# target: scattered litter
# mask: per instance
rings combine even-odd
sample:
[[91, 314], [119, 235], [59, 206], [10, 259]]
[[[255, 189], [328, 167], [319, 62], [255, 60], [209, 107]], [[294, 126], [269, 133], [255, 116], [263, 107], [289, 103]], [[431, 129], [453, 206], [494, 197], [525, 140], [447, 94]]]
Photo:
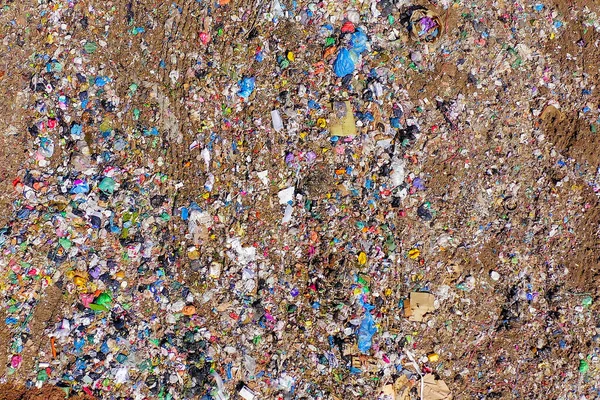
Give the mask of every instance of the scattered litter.
[[0, 67], [2, 205], [5, 211], [0, 223], [0, 397], [162, 399], [387, 399], [598, 398], [600, 323], [598, 312], [600, 167], [597, 42], [600, 25], [598, 2], [521, 2], [370, 0], [364, 1], [162, 2], [117, 0], [109, 2], [62, 1], [4, 2], [1, 10], [4, 63]]

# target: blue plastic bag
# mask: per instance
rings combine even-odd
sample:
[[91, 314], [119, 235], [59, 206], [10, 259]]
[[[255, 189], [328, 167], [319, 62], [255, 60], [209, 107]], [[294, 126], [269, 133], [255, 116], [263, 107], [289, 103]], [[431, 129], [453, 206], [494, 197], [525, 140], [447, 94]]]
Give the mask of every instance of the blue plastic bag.
[[108, 83], [112, 81], [109, 77], [103, 76], [99, 76], [95, 78], [95, 85], [99, 87], [103, 87]]
[[78, 124], [73, 124], [70, 131], [72, 135], [79, 136], [81, 136], [82, 132], [82, 126]]
[[254, 90], [255, 86], [255, 78], [253, 77], [246, 77], [241, 80], [240, 80], [238, 84], [240, 88], [240, 89], [237, 94], [245, 99], [247, 99], [251, 94]]
[[182, 207], [181, 210], [181, 218], [185, 221], [187, 221], [189, 217], [189, 211], [187, 207]]
[[321, 107], [317, 102], [311, 99], [309, 100], [308, 101], [308, 107], [311, 109], [319, 110]]
[[349, 74], [352, 74], [355, 69], [355, 64], [352, 58], [349, 49], [343, 48], [339, 51], [333, 66], [336, 76], [341, 78]]
[[80, 194], [87, 193], [90, 191], [90, 187], [88, 183], [85, 181], [81, 180], [76, 182], [72, 188], [70, 189], [70, 193], [73, 194]]
[[327, 36], [331, 35], [334, 31], [333, 26], [330, 24], [324, 24], [326, 25], [322, 25], [319, 30], [319, 34], [322, 36]]
[[369, 311], [365, 311], [365, 316], [359, 327], [357, 332], [358, 348], [360, 352], [364, 353], [368, 353], [372, 345], [372, 339], [374, 335], [377, 331], [373, 317]]
[[152, 129], [145, 129], [143, 132], [144, 136], [158, 136], [159, 134], [159, 132], [157, 128], [155, 127], [150, 128]]
[[17, 212], [17, 218], [21, 219], [25, 219], [28, 218], [31, 213], [31, 210], [27, 208], [23, 208]]
[[362, 30], [358, 29], [351, 35], [350, 45], [351, 43], [352, 49], [352, 50], [359, 54], [363, 53], [366, 50], [367, 46], [368, 37]]

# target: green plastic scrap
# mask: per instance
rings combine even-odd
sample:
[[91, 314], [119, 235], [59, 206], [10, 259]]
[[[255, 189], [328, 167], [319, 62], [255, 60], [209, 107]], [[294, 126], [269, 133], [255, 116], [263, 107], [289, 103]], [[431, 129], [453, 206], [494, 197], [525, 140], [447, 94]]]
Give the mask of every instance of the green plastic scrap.
[[580, 360], [579, 369], [578, 367], [579, 372], [583, 374], [584, 373], [588, 372], [589, 368], [589, 365], [587, 361], [585, 360]]
[[87, 41], [84, 45], [84, 49], [86, 53], [91, 54], [93, 54], [97, 49], [97, 44], [94, 42]]
[[104, 306], [108, 305], [112, 302], [112, 298], [108, 293], [104, 292], [100, 294], [99, 294], [97, 298], [95, 299], [94, 303], [98, 305], [102, 305]]
[[114, 193], [116, 183], [112, 178], [106, 177], [99, 183], [98, 187], [100, 190], [106, 193], [110, 194]]

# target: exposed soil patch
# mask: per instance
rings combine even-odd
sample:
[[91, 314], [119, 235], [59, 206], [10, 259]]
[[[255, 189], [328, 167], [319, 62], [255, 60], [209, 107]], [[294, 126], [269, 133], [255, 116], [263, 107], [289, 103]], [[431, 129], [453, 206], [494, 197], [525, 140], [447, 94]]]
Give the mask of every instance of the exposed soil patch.
[[550, 104], [541, 114], [542, 126], [549, 139], [556, 147], [556, 149], [566, 156], [573, 158], [578, 162], [582, 164], [586, 164], [593, 168], [600, 164], [600, 137], [597, 132], [592, 132], [590, 124], [584, 120], [580, 118], [576, 111], [566, 112], [562, 112]]
[[92, 400], [96, 398], [83, 394], [78, 394], [70, 396], [67, 396], [66, 392], [60, 388], [50, 385], [46, 385], [41, 388], [27, 389], [25, 387], [12, 384], [2, 384], [0, 387], [0, 400], [63, 400], [67, 399], [76, 400]]
[[30, 330], [27, 341], [25, 343], [23, 354], [23, 362], [21, 366], [24, 370], [28, 371], [32, 370], [38, 357], [40, 356], [41, 349], [47, 353], [51, 350], [49, 340], [45, 334], [44, 330], [52, 324], [57, 313], [61, 311], [60, 306], [63, 299], [61, 290], [56, 286], [52, 285], [47, 288], [46, 291], [42, 292], [40, 301], [35, 308], [30, 324]]

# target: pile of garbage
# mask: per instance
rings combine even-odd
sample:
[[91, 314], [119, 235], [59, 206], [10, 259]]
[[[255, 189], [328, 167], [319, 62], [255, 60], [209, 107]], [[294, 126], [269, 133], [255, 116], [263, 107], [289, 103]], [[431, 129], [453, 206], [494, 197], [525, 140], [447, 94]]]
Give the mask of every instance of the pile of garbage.
[[[90, 2], [70, 1], [37, 3], [26, 10], [11, 2], [4, 7], [6, 47], [32, 42], [21, 56], [21, 70], [2, 77], [15, 82], [20, 124], [5, 129], [27, 144], [27, 151], [11, 181], [9, 221], [0, 231], [1, 266], [0, 383], [22, 383], [28, 388], [58, 387], [68, 396], [146, 399], [345, 399], [361, 397], [384, 400], [475, 398], [591, 398], [598, 395], [599, 322], [596, 315], [600, 171], [596, 150], [584, 150], [595, 137], [600, 111], [594, 100], [596, 76], [588, 71], [592, 44], [588, 37], [600, 31], [597, 9], [537, 3], [509, 4], [439, 0], [417, 4], [404, 1], [334, 2], [151, 2]], [[557, 41], [572, 46], [567, 60], [589, 60], [588, 65], [564, 66], [554, 60]], [[585, 36], [570, 40], [578, 28]]]

